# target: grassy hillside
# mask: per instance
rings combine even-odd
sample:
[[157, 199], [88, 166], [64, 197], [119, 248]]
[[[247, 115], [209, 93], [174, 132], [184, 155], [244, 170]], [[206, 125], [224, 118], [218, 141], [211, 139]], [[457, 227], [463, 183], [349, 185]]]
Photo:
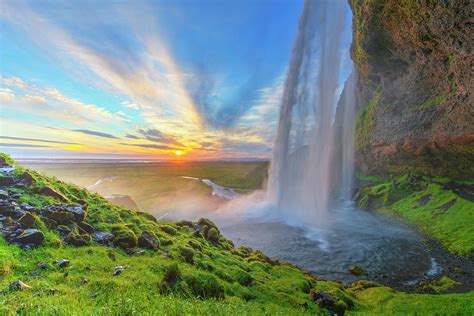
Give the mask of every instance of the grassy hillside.
[[365, 178], [365, 183], [357, 197], [360, 206], [377, 210], [382, 213], [391, 216], [396, 216], [418, 227], [429, 235], [439, 240], [444, 247], [454, 253], [465, 256], [474, 256], [474, 204], [472, 200], [474, 196], [473, 183], [467, 182], [455, 182], [440, 178], [431, 178], [413, 175], [404, 175], [393, 179], [375, 178]]
[[[218, 228], [210, 220], [202, 219], [197, 222], [160, 222], [147, 214], [125, 209], [111, 204], [99, 195], [19, 166], [6, 156], [2, 156], [7, 162], [16, 166], [14, 173], [0, 180], [7, 195], [24, 208], [27, 202], [34, 220], [26, 225], [23, 216], [17, 220], [14, 215], [6, 215], [5, 207], [0, 222], [2, 233], [16, 221], [42, 232], [44, 239], [39, 246], [32, 247], [14, 244], [6, 232], [0, 242], [0, 314], [50, 315], [105, 314], [223, 314], [243, 314], [291, 315], [344, 313], [365, 314], [381, 313], [390, 314], [432, 314], [434, 310], [439, 314], [473, 314], [473, 294], [425, 295], [411, 295], [398, 292], [371, 282], [360, 281], [347, 288], [338, 282], [318, 279], [294, 266], [269, 258], [261, 252], [244, 247], [235, 249], [231, 241], [221, 235]], [[57, 216], [64, 211], [47, 213], [48, 206], [60, 204], [78, 204], [88, 212], [84, 218]], [[68, 224], [62, 225], [51, 221], [52, 213], [58, 221], [66, 219]], [[97, 233], [109, 235], [107, 242], [97, 238]], [[18, 279], [30, 288], [19, 289]], [[68, 264], [58, 264], [62, 259], [69, 260]]]

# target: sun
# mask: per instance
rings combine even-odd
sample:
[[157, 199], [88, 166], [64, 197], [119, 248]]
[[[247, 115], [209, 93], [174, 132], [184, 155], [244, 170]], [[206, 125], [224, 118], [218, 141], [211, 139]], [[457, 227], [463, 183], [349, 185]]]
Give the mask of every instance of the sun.
[[175, 155], [178, 156], [184, 155], [183, 154], [183, 152], [179, 150], [177, 151], [175, 151]]

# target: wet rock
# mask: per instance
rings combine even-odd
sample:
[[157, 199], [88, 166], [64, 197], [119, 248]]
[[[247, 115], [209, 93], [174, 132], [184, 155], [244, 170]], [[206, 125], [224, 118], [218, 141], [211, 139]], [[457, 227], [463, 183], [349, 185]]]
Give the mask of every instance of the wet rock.
[[31, 174], [25, 171], [19, 177], [19, 179], [24, 181], [26, 185], [31, 185], [36, 182], [35, 181], [35, 180]]
[[66, 259], [62, 259], [62, 260], [57, 261], [54, 263], [60, 267], [65, 267], [69, 266], [70, 262], [70, 261]]
[[1, 190], [0, 191], [0, 199], [5, 200], [9, 198], [9, 193], [7, 191]]
[[18, 221], [22, 227], [23, 228], [25, 229], [30, 228], [35, 224], [36, 220], [36, 219], [31, 213], [27, 212], [18, 220]]
[[160, 245], [160, 241], [159, 240], [154, 233], [150, 232], [143, 232], [138, 239], [138, 245], [141, 247], [149, 249], [154, 250], [158, 249]]
[[368, 272], [364, 269], [361, 267], [357, 265], [353, 265], [349, 267], [348, 271], [353, 274], [356, 275], [368, 275]]
[[29, 289], [32, 287], [26, 284], [22, 281], [20, 279], [9, 284], [9, 289], [12, 290], [24, 290]]
[[114, 236], [112, 233], [104, 231], [97, 231], [99, 232], [95, 232], [93, 238], [97, 243], [104, 245], [109, 245], [113, 242]]
[[37, 190], [37, 194], [38, 192], [39, 194], [52, 197], [62, 202], [66, 202], [67, 200], [62, 194], [53, 189], [49, 187], [45, 186]]
[[125, 269], [123, 266], [116, 266], [114, 269], [114, 271], [112, 275], [115, 276], [117, 276], [121, 274]]
[[22, 245], [29, 245], [38, 246], [42, 244], [44, 240], [44, 234], [40, 231], [36, 229], [25, 229], [21, 234], [16, 237], [12, 239], [12, 242]]

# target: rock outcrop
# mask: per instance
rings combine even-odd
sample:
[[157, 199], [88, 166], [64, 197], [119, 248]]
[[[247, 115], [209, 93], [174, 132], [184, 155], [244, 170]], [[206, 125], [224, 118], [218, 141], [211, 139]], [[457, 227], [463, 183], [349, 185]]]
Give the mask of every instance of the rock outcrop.
[[443, 1], [384, 1], [350, 0], [353, 11], [353, 33], [352, 56], [360, 77], [357, 89], [358, 113], [356, 123], [356, 159], [359, 169], [366, 174], [379, 174], [415, 172], [432, 176], [444, 176], [461, 179], [474, 178], [474, 108], [472, 70], [474, 59], [472, 52], [473, 32], [472, 3], [467, 0]]

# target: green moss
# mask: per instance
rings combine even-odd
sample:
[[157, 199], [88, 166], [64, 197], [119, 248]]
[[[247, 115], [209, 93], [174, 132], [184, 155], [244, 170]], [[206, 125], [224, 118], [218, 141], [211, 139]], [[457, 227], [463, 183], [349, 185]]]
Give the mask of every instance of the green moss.
[[376, 109], [380, 101], [380, 96], [381, 90], [379, 86], [375, 91], [371, 100], [357, 115], [355, 129], [355, 144], [357, 149], [360, 150], [365, 148], [370, 145], [372, 137], [373, 130], [375, 126], [375, 119]]
[[441, 184], [430, 178], [410, 175], [404, 175], [378, 185], [364, 187], [359, 191], [357, 198], [360, 206], [371, 208], [390, 216], [396, 216], [415, 225], [425, 232], [437, 239], [450, 251], [460, 255], [469, 256], [474, 252], [474, 216], [474, 203], [462, 198]]
[[185, 276], [184, 278], [189, 287], [195, 296], [203, 299], [214, 298], [219, 299], [223, 299], [225, 295], [224, 288], [212, 274], [199, 272], [194, 274]]
[[448, 277], [444, 276], [442, 278], [432, 281], [431, 284], [430, 284], [426, 286], [434, 291], [434, 292], [439, 293], [444, 292], [448, 290], [454, 286], [460, 284], [460, 283], [455, 281]]
[[422, 103], [413, 107], [417, 110], [424, 110], [428, 109], [444, 104], [446, 101], [446, 97], [444, 96], [436, 96], [426, 100]]

